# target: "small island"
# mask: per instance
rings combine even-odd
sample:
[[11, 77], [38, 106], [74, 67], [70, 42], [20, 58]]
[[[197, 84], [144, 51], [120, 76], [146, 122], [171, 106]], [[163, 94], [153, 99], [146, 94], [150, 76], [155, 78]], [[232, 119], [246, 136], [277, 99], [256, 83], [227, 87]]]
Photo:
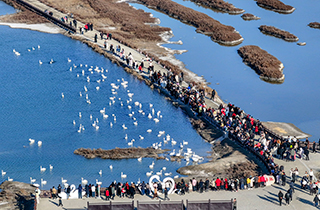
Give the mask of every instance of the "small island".
[[279, 13], [288, 14], [292, 13], [295, 9], [295, 8], [289, 5], [287, 5], [282, 2], [278, 0], [257, 0], [257, 5], [263, 8], [271, 10]]
[[268, 82], [277, 83], [283, 83], [285, 77], [282, 71], [284, 67], [282, 63], [275, 57], [268, 53], [267, 51], [263, 50], [259, 47], [254, 45], [248, 45], [242, 47], [238, 49], [238, 53], [242, 58], [244, 63], [249, 66], [256, 71], [256, 73], [260, 75], [260, 78]]
[[314, 28], [320, 29], [320, 23], [318, 22], [312, 22], [308, 24], [309, 27]]
[[199, 5], [211, 8], [211, 9], [218, 10], [222, 12], [225, 12], [231, 14], [240, 14], [244, 12], [244, 10], [236, 7], [230, 3], [226, 2], [222, 0], [211, 0], [213, 1], [207, 0], [192, 0], [190, 1], [194, 2]]
[[254, 20], [258, 20], [261, 18], [249, 13], [246, 13], [244, 14], [240, 17], [244, 20], [249, 20], [247, 21]]
[[109, 150], [104, 150], [100, 148], [99, 149], [81, 148], [75, 150], [74, 153], [75, 154], [83, 156], [88, 159], [93, 159], [99, 157], [103, 159], [111, 159], [115, 160], [124, 159], [145, 158], [146, 157], [159, 159], [161, 158], [157, 155], [167, 152], [169, 150], [165, 150], [150, 148], [139, 148], [134, 147], [130, 148], [117, 148]]
[[157, 10], [179, 20], [184, 23], [191, 25], [197, 28], [196, 30], [198, 33], [202, 33], [206, 35], [210, 36], [213, 41], [223, 45], [227, 45], [231, 46], [240, 44], [243, 40], [243, 37], [236, 31], [234, 27], [225, 25], [205, 14], [179, 4], [169, 0], [156, 1], [154, 0], [143, 0], [139, 1], [150, 8]]
[[277, 28], [273, 26], [271, 26], [261, 25], [259, 28], [260, 31], [265, 34], [270, 35], [275, 37], [280, 38], [286, 41], [295, 42], [299, 40], [300, 39], [296, 36], [288, 32]]

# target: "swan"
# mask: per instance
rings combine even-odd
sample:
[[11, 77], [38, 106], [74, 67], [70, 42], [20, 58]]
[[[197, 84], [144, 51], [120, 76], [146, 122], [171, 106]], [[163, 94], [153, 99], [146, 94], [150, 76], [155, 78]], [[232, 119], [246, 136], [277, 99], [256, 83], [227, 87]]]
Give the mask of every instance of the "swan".
[[41, 180], [41, 185], [46, 185], [47, 183], [48, 182], [42, 179]]
[[128, 142], [128, 146], [133, 146], [133, 142], [136, 140], [132, 139], [131, 142]]
[[14, 180], [12, 178], [8, 177], [8, 181], [12, 182]]
[[88, 90], [86, 86], [84, 86], [84, 87], [85, 92], [89, 91]]
[[30, 144], [36, 143], [35, 142], [35, 140], [30, 138], [29, 139]]
[[109, 167], [111, 171], [113, 168], [113, 166], [111, 165]]
[[166, 167], [163, 167], [162, 170], [165, 171], [166, 171]]
[[37, 49], [40, 49], [40, 45], [36, 46], [39, 48]]
[[65, 97], [63, 92], [62, 94], [61, 92], [61, 97], [64, 98]]
[[140, 103], [137, 101], [133, 103], [136, 105], [134, 106], [139, 106]]
[[76, 123], [74, 119], [73, 121], [73, 125], [76, 125]]
[[121, 173], [121, 178], [123, 179], [127, 178], [127, 175], [125, 173], [124, 175], [122, 171]]
[[138, 124], [138, 122], [136, 121], [133, 123], [136, 127]]
[[170, 173], [164, 173], [165, 176], [171, 176], [172, 175], [171, 171]]
[[15, 52], [15, 55], [20, 56], [21, 54], [19, 52]]
[[125, 138], [126, 141], [128, 138], [127, 133], [124, 138]]
[[103, 79], [108, 79], [106, 78], [108, 77], [103, 74], [101, 74], [101, 75]]
[[151, 172], [146, 172], [146, 176], [148, 176], [148, 177], [152, 175], [153, 171], [149, 171]]
[[175, 154], [175, 149], [172, 149], [174, 150], [170, 153], [169, 154], [170, 156], [174, 156]]
[[178, 179], [179, 177], [179, 175], [177, 175], [173, 177], [175, 178], [173, 179]]
[[154, 165], [152, 164], [148, 166], [150, 167], [148, 168], [153, 169], [154, 167]]
[[82, 118], [82, 114], [83, 113], [79, 112], [79, 118]]
[[126, 124], [123, 124], [122, 127], [125, 131], [127, 128], [125, 125]]
[[143, 136], [139, 135], [140, 140], [143, 140], [145, 138]]
[[66, 184], [67, 182], [68, 181], [62, 178], [64, 177], [61, 177], [61, 183]]
[[138, 157], [140, 158], [136, 159], [140, 162], [142, 161], [142, 157]]
[[50, 171], [53, 170], [53, 166], [51, 164], [49, 165]]
[[99, 173], [100, 176], [102, 176], [102, 170], [100, 170]]
[[82, 92], [79, 92], [79, 96], [82, 97]]
[[153, 107], [152, 111], [152, 115], [154, 115], [155, 111]]
[[37, 142], [39, 147], [43, 146], [42, 145], [42, 141], [39, 141]]
[[155, 118], [154, 119], [155, 123], [158, 123], [159, 121], [159, 119]]
[[67, 58], [68, 62], [71, 62], [71, 59], [68, 58], [68, 60]]
[[88, 182], [85, 178], [84, 180], [82, 176], [81, 178], [81, 181], [82, 185], [86, 185]]
[[102, 182], [100, 180], [99, 182], [97, 178], [96, 180], [96, 184], [98, 185], [102, 185]]
[[44, 63], [40, 60], [39, 59], [39, 64], [42, 65]]
[[30, 177], [30, 182], [31, 184], [37, 181], [35, 180], [37, 179], [32, 179], [32, 177]]
[[150, 103], [149, 105], [151, 109], [153, 106], [154, 105]]
[[188, 145], [188, 142], [183, 140], [183, 145]]
[[147, 132], [150, 133], [153, 131], [150, 129], [148, 129]]
[[129, 110], [132, 108], [129, 104], [128, 107]]
[[176, 141], [172, 139], [171, 143], [172, 145], [176, 145], [177, 142]]
[[161, 169], [160, 171], [155, 173], [159, 176], [163, 175], [162, 174], [162, 170]]
[[131, 98], [134, 94], [135, 93], [128, 93], [128, 96]]
[[108, 115], [107, 114], [103, 114], [103, 118], [106, 119], [108, 118]]
[[98, 85], [96, 88], [97, 92], [100, 88]]
[[152, 119], [152, 116], [149, 112], [148, 117], [150, 119]]
[[34, 46], [33, 48], [32, 46], [32, 50], [35, 50]]
[[162, 111], [158, 111], [157, 113], [157, 117], [159, 117], [161, 112]]
[[111, 123], [110, 121], [110, 127], [114, 126], [113, 125], [112, 121]]
[[54, 63], [53, 59], [51, 59], [49, 63], [50, 64]]
[[6, 171], [5, 173], [2, 169], [1, 172], [2, 176], [6, 175]]
[[40, 172], [45, 172], [46, 170], [46, 168], [43, 168], [41, 165], [40, 168]]

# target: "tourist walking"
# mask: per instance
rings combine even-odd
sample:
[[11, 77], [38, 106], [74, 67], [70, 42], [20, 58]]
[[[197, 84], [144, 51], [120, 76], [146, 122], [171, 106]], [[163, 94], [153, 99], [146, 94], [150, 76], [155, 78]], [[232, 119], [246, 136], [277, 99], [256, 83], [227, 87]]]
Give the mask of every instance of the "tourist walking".
[[280, 207], [282, 205], [283, 193], [282, 194], [281, 189], [278, 194], [279, 203]]
[[164, 196], [165, 194], [164, 200], [170, 200], [168, 197], [168, 189], [166, 187], [164, 190]]
[[313, 200], [315, 204], [315, 207], [318, 207], [319, 201], [319, 194], [316, 194]]
[[35, 190], [35, 195], [37, 203], [38, 205], [40, 202], [40, 194], [41, 192], [39, 188], [37, 187]]
[[81, 184], [79, 184], [78, 189], [78, 198], [81, 199], [82, 199], [82, 189], [83, 189]]
[[70, 185], [69, 185], [66, 190], [67, 198], [69, 200], [71, 190]]
[[94, 42], [97, 42], [97, 34], [95, 34], [94, 38]]
[[105, 192], [106, 199], [108, 202], [110, 198], [110, 194], [108, 188], [107, 188]]
[[290, 205], [290, 195], [287, 191], [285, 195], [286, 204], [289, 205]]
[[52, 199], [58, 198], [57, 197], [57, 191], [53, 185], [52, 192]]
[[62, 198], [60, 196], [59, 199], [59, 205], [57, 206], [63, 206], [62, 202]]
[[92, 193], [92, 197], [96, 198], [95, 197], [95, 191], [96, 189], [94, 184], [93, 183], [91, 187]]

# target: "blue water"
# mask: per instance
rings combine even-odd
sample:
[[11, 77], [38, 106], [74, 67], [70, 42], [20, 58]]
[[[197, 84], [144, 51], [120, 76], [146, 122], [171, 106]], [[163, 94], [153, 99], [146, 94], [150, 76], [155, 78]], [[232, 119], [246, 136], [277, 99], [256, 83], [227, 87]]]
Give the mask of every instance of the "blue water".
[[[195, 32], [195, 28], [139, 4], [132, 4], [137, 8], [150, 12], [161, 21], [161, 26], [170, 27], [174, 33], [173, 41], [181, 40], [183, 45], [167, 44], [163, 46], [175, 49], [185, 49], [189, 51], [175, 57], [182, 61], [189, 70], [203, 76], [210, 84], [209, 86], [217, 90], [220, 97], [224, 100], [240, 107], [253, 116], [263, 121], [272, 121], [293, 123], [303, 131], [313, 135], [309, 140], [318, 141], [320, 134], [320, 112], [316, 111], [320, 108], [320, 96], [317, 92], [320, 88], [319, 82], [320, 72], [316, 69], [320, 65], [319, 54], [320, 44], [319, 40], [320, 30], [309, 28], [308, 23], [319, 20], [318, 8], [320, 8], [320, 2], [315, 0], [306, 2], [296, 1], [282, 1], [297, 8], [293, 13], [288, 15], [276, 13], [257, 6], [255, 1], [228, 1], [237, 7], [262, 18], [257, 21], [245, 21], [238, 15], [231, 15], [198, 6], [190, 1], [174, 0], [175, 2], [206, 14], [224, 24], [233, 26], [243, 36], [244, 40], [242, 44], [232, 47], [222, 46], [214, 42], [207, 36]], [[280, 85], [272, 84], [262, 81], [254, 71], [243, 63], [241, 58], [237, 53], [237, 49], [245, 45], [257, 45], [279, 59], [284, 65], [285, 82]], [[257, 28], [261, 25], [271, 25], [288, 31], [298, 36], [301, 42], [307, 42], [306, 46], [302, 47], [293, 42], [287, 42], [280, 39], [262, 34]]]
[[[152, 91], [145, 83], [136, 79], [102, 56], [94, 52], [84, 44], [59, 34], [47, 34], [34, 31], [18, 29], [12, 29], [6, 26], [0, 26], [1, 48], [0, 90], [1, 94], [0, 107], [0, 131], [1, 135], [0, 160], [0, 169], [7, 172], [4, 177], [0, 177], [2, 181], [10, 177], [17, 181], [29, 182], [29, 177], [35, 178], [39, 184], [41, 177], [49, 183], [42, 188], [47, 189], [61, 182], [61, 177], [68, 180], [68, 184], [78, 184], [82, 176], [93, 184], [97, 178], [105, 184], [115, 180], [120, 181], [120, 173], [128, 174], [126, 181], [148, 180], [145, 173], [151, 171], [148, 166], [155, 160], [154, 172], [160, 171], [165, 165], [167, 172], [171, 172], [177, 176], [176, 169], [187, 164], [146, 158], [140, 163], [136, 159], [115, 161], [98, 159], [88, 160], [81, 156], [74, 155], [73, 151], [78, 148], [93, 148], [112, 149], [116, 147], [125, 148], [129, 147], [128, 142], [135, 139], [134, 146], [139, 147], [150, 147], [153, 143], [163, 141], [164, 136], [158, 137], [158, 131], [164, 131], [178, 142], [174, 147], [169, 143], [161, 148], [180, 149], [180, 143], [184, 140], [189, 142], [188, 147], [201, 156], [206, 156], [211, 144], [205, 143], [192, 127], [187, 117], [180, 109], [175, 107], [156, 91]], [[146, 116], [152, 111], [148, 103], [152, 103], [156, 113], [160, 110], [162, 117], [157, 124]], [[107, 79], [99, 84], [97, 80], [102, 79], [101, 73], [94, 72], [92, 75], [89, 70], [90, 66], [107, 69]], [[112, 94], [111, 82], [120, 85], [116, 95]], [[141, 102], [145, 115], [138, 113], [139, 107], [134, 105], [136, 101]], [[97, 131], [91, 124], [98, 117], [100, 127]], [[109, 118], [104, 119], [99, 111], [105, 107]], [[127, 115], [133, 111], [139, 126], [133, 124], [134, 120]], [[86, 103], [84, 85], [88, 88], [87, 94], [92, 104]], [[133, 93], [132, 101], [127, 104], [128, 97], [128, 90]], [[129, 82], [127, 89], [121, 86], [122, 79]], [[77, 133], [80, 123], [86, 128], [83, 132]], [[109, 106], [111, 96], [116, 96], [115, 103]], [[28, 138], [36, 139], [36, 144], [29, 144]], [[17, 57], [13, 52], [13, 48], [22, 54]], [[40, 173], [40, 166], [47, 168], [44, 173]], [[38, 147], [37, 141], [43, 141], [42, 147]], [[54, 167], [52, 171], [49, 170], [49, 163]], [[52, 58], [56, 62], [52, 64], [48, 63]], [[100, 170], [104, 171], [102, 177], [98, 174]], [[111, 115], [116, 114], [116, 123]], [[143, 136], [145, 140], [139, 140], [139, 135]], [[124, 106], [120, 106], [120, 97], [123, 102]], [[152, 133], [147, 133], [147, 129], [152, 129]], [[109, 170], [109, 165], [113, 165], [113, 170]], [[90, 83], [87, 82], [87, 76], [90, 76]], [[121, 128], [124, 123], [128, 129]], [[127, 109], [129, 105], [133, 106], [131, 110]], [[128, 134], [128, 141], [123, 138]], [[72, 125], [74, 119], [77, 125]], [[79, 119], [79, 112], [83, 114]], [[44, 64], [39, 64], [40, 59]], [[85, 75], [81, 76], [84, 69]], [[82, 92], [82, 98], [78, 92]], [[89, 120], [92, 114], [93, 120]], [[62, 92], [65, 97], [61, 97]], [[68, 62], [69, 57], [72, 61]], [[97, 85], [100, 89], [96, 90]]]

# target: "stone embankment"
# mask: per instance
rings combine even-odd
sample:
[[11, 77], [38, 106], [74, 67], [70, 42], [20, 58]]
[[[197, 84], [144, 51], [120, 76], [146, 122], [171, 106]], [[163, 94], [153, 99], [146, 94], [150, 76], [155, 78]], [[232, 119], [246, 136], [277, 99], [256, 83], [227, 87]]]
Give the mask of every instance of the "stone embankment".
[[199, 5], [211, 8], [212, 9], [227, 13], [232, 14], [240, 14], [244, 12], [244, 10], [236, 7], [230, 3], [226, 2], [222, 0], [211, 0], [213, 1], [205, 0], [192, 0], [190, 1], [194, 2]]
[[109, 150], [104, 150], [100, 148], [98, 149], [90, 149], [80, 148], [75, 150], [74, 153], [75, 154], [83, 156], [88, 159], [93, 159], [99, 157], [103, 159], [111, 159], [116, 160], [123, 159], [144, 158], [146, 157], [160, 159], [159, 154], [161, 154], [166, 152], [169, 150], [165, 150], [150, 148], [138, 148], [134, 147], [132, 148], [117, 148]]
[[242, 57], [244, 63], [249, 66], [256, 71], [259, 76], [260, 74], [260, 78], [268, 82], [281, 83], [284, 81], [284, 77], [285, 77], [282, 71], [283, 67], [284, 67], [282, 63], [275, 57], [270, 54], [266, 51], [261, 49], [260, 47], [253, 45], [248, 45], [240, 48], [238, 50], [239, 55]]
[[314, 28], [320, 29], [320, 23], [318, 22], [312, 22], [308, 24], [309, 27]]
[[240, 17], [244, 20], [258, 20], [261, 18], [249, 13], [246, 13], [244, 14]]
[[288, 14], [292, 13], [295, 9], [295, 8], [289, 5], [287, 5], [282, 2], [278, 0], [257, 0], [256, 2], [258, 6], [274, 11], [279, 13]]
[[183, 6], [170, 0], [139, 0], [144, 4], [150, 8], [160, 11], [170, 16], [183, 22], [191, 25], [197, 28], [196, 31], [204, 34], [210, 36], [212, 40], [220, 44], [227, 45], [236, 45], [240, 44], [243, 40], [242, 36], [231, 26], [224, 25], [205, 14], [194, 10], [190, 8]]
[[17, 182], [5, 181], [0, 185], [0, 189], [3, 189], [0, 193], [0, 209], [7, 210], [34, 210], [35, 208], [34, 204], [35, 205], [33, 193], [34, 193], [36, 188], [32, 185], [20, 182]]
[[271, 26], [261, 25], [259, 28], [260, 31], [265, 34], [270, 35], [275, 37], [280, 38], [286, 41], [295, 42], [299, 40], [300, 39], [296, 36], [288, 32], [277, 28], [273, 26]]

